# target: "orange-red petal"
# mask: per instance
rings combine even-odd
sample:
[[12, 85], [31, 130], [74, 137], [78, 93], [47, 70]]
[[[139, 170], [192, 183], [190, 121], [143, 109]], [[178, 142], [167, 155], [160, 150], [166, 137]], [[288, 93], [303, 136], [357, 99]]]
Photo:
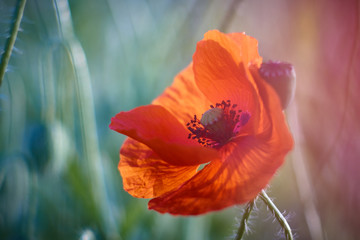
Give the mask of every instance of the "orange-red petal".
[[260, 78], [255, 75], [255, 81], [257, 82], [260, 96], [263, 102], [262, 111], [263, 118], [261, 123], [262, 133], [254, 136], [248, 136], [239, 138], [235, 141], [228, 144], [221, 150], [223, 154], [223, 159], [213, 161], [185, 183], [179, 188], [154, 199], [149, 202], [149, 208], [161, 212], [168, 212], [172, 214], [191, 215], [195, 215], [221, 209], [232, 205], [244, 203], [254, 198], [267, 185], [271, 178], [284, 161], [284, 157], [291, 149], [293, 145], [293, 141], [281, 110], [281, 105], [273, 89]]
[[184, 125], [190, 121], [196, 114], [199, 118], [206, 111], [208, 110], [213, 103], [208, 100], [198, 88], [195, 82], [192, 63], [183, 70], [175, 77], [174, 81], [171, 86], [166, 89], [163, 93], [152, 102], [154, 104], [160, 105], [164, 107], [173, 115]]
[[224, 100], [231, 100], [232, 104], [237, 104], [239, 109], [249, 112], [251, 116], [251, 119], [247, 125], [248, 132], [253, 132], [257, 128], [259, 109], [259, 100], [257, 91], [250, 74], [247, 74], [242, 63], [238, 65], [231, 54], [218, 43], [212, 40], [205, 40], [198, 43], [196, 51], [193, 57], [195, 79], [198, 86], [205, 96], [215, 103]]
[[180, 186], [185, 181], [192, 177], [196, 172], [197, 166], [175, 166], [169, 164], [163, 160], [153, 151], [145, 145], [131, 138], [127, 138], [122, 147], [120, 153], [120, 161], [118, 167], [123, 180], [123, 186], [126, 191], [134, 197], [145, 198], [150, 198], [157, 197]]
[[243, 33], [228, 33], [230, 34], [225, 34], [234, 41], [240, 49], [238, 50], [238, 54], [242, 55], [241, 56], [241, 61], [244, 62], [244, 67], [248, 67], [250, 63], [261, 63], [262, 59], [258, 52], [258, 41], [254, 38]]
[[233, 143], [227, 146], [229, 152], [224, 160], [213, 161], [207, 165], [197, 174], [178, 189], [153, 199], [149, 203], [149, 208], [163, 213], [167, 212], [172, 214], [189, 215], [196, 215], [225, 208], [233, 205], [245, 203], [253, 199], [268, 183], [278, 168], [283, 162], [285, 155], [289, 149], [289, 145], [282, 146], [272, 144], [273, 139], [264, 135], [256, 137], [252, 136], [243, 137], [239, 142]]
[[261, 62], [262, 58], [259, 56], [258, 49], [258, 43], [256, 39], [243, 33], [232, 33], [226, 34], [222, 33], [217, 30], [211, 30], [204, 34], [204, 40], [212, 40], [216, 42], [230, 53], [234, 60], [238, 64], [243, 63], [244, 67], [247, 68], [250, 62], [259, 61]]
[[148, 146], [155, 152], [165, 161], [173, 165], [196, 165], [208, 162], [218, 157], [218, 155], [216, 151], [212, 149], [203, 147], [195, 141], [188, 138], [189, 131], [171, 114], [163, 107], [158, 105], [149, 105], [139, 107], [127, 112], [121, 112], [111, 119], [110, 128], [118, 132], [126, 135]]
[[[262, 60], [258, 54], [256, 40], [241, 33], [223, 34], [217, 31], [211, 31], [205, 34], [204, 40], [199, 42], [191, 64], [176, 77], [173, 84], [159, 97], [153, 101], [153, 105], [139, 107], [128, 112], [121, 112], [113, 118], [109, 128], [129, 136], [121, 149], [119, 169], [124, 180], [124, 189], [136, 197], [154, 198], [149, 203], [149, 208], [165, 213], [188, 215], [195, 215], [217, 210], [236, 204], [244, 203], [254, 198], [268, 183], [273, 175], [283, 162], [286, 154], [293, 147], [293, 141], [286, 124], [279, 99], [274, 90], [258, 75], [258, 67]], [[241, 109], [250, 113], [251, 118], [244, 128], [244, 132], [219, 149], [204, 148], [194, 140], [187, 139], [188, 132], [185, 125], [195, 114], [199, 116], [208, 109], [209, 105], [229, 99]], [[196, 172], [198, 164], [209, 162], [201, 171]]]

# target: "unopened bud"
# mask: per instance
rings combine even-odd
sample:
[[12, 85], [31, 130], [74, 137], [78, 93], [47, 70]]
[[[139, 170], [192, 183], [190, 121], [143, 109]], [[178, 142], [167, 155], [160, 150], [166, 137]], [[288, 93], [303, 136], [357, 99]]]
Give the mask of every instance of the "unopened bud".
[[268, 62], [263, 62], [259, 70], [259, 73], [263, 79], [269, 83], [273, 87], [277, 93], [280, 99], [283, 110], [287, 107], [293, 98], [295, 93], [296, 80], [296, 76], [294, 68], [292, 64], [284, 62], [276, 61], [266, 61]]

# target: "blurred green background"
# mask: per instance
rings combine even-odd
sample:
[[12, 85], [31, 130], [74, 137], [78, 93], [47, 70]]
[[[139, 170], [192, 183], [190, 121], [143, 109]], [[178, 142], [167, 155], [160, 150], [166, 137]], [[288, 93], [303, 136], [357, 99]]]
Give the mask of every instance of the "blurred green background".
[[[112, 116], [121, 111], [129, 110], [137, 106], [148, 104], [172, 82], [173, 77], [191, 61], [196, 44], [207, 30], [216, 29], [226, 32], [245, 32], [259, 40], [259, 50], [264, 59], [282, 60], [293, 63], [297, 72], [297, 97], [286, 112], [297, 145], [272, 181], [268, 194], [273, 198], [280, 210], [285, 211], [289, 222], [298, 239], [356, 239], [360, 232], [360, 201], [359, 184], [360, 159], [359, 122], [360, 116], [359, 96], [360, 62], [359, 36], [360, 28], [360, 1], [260, 0], [226, 1], [187, 0], [181, 1], [157, 0], [27, 0], [19, 34], [0, 91], [0, 239], [231, 239], [242, 213], [242, 205], [196, 217], [176, 217], [147, 210], [147, 200], [133, 198], [122, 189], [121, 177], [117, 169], [119, 149], [125, 137], [107, 128]], [[252, 215], [250, 231], [244, 239], [283, 239], [280, 228], [266, 208], [258, 200], [257, 209]], [[17, 4], [16, 0], [0, 0], [0, 54], [4, 50]]]

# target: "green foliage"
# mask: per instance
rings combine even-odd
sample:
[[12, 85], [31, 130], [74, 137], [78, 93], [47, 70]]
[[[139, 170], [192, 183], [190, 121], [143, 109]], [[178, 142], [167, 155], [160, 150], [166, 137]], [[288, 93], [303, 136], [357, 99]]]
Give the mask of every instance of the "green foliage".
[[[139, 105], [147, 104], [169, 84], [175, 74], [189, 63], [197, 40], [203, 35], [201, 30], [195, 32], [182, 25], [183, 31], [192, 37], [183, 42], [178, 39], [178, 33], [174, 32], [173, 26], [181, 26], [181, 22], [187, 21], [183, 14], [190, 10], [175, 3], [158, 2], [151, 5], [145, 1], [71, 1], [60, 0], [56, 1], [28, 1], [21, 26], [22, 31], [18, 34], [14, 47], [19, 51], [13, 51], [0, 92], [0, 239], [86, 239], [86, 237], [98, 239], [218, 239], [231, 234], [234, 213], [225, 211], [194, 218], [175, 217], [161, 214], [147, 210], [147, 200], [131, 198], [122, 188], [121, 179], [117, 170], [118, 153], [124, 137], [111, 131], [108, 126], [111, 117], [120, 111], [127, 110]], [[0, 2], [2, 26], [0, 38], [1, 49], [6, 41], [7, 22], [12, 18], [14, 1]], [[165, 23], [156, 13], [159, 6], [164, 10]], [[70, 10], [70, 18], [65, 18]]]

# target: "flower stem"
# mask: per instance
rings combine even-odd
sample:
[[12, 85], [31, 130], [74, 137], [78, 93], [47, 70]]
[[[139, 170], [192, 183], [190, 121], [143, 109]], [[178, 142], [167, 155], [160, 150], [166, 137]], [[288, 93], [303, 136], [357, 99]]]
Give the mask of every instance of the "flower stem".
[[263, 189], [259, 195], [260, 197], [274, 215], [277, 220], [283, 229], [287, 240], [293, 240], [293, 237], [291, 229], [288, 223], [285, 218], [269, 197]]
[[20, 28], [20, 24], [22, 19], [25, 6], [26, 2], [26, 0], [19, 0], [15, 15], [15, 19], [14, 23], [12, 27], [11, 33], [6, 43], [5, 50], [1, 59], [0, 66], [0, 87], [6, 71], [6, 69], [13, 49], [17, 36], [18, 32]]
[[240, 224], [240, 226], [237, 232], [236, 236], [234, 240], [241, 240], [246, 230], [246, 226], [252, 210], [254, 206], [255, 202], [255, 199], [251, 201], [246, 205], [245, 211], [242, 217]]

